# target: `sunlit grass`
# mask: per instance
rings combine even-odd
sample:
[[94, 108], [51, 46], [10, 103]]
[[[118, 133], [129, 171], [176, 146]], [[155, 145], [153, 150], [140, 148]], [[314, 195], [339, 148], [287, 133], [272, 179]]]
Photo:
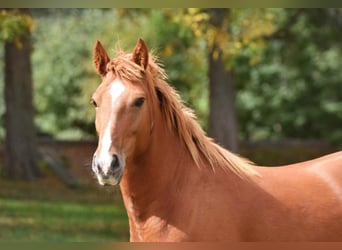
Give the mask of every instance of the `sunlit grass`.
[[52, 185], [51, 190], [42, 188], [47, 182], [28, 183], [20, 182], [13, 183], [5, 181], [0, 181], [1, 186], [0, 197], [0, 241], [7, 241], [82, 241], [128, 241], [128, 222], [125, 210], [121, 202], [115, 201], [114, 195], [105, 190], [88, 189], [68, 190], [62, 186]]

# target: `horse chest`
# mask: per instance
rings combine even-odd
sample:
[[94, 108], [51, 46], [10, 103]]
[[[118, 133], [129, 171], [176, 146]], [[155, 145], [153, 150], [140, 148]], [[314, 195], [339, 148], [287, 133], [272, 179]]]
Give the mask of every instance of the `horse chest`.
[[138, 220], [134, 218], [130, 218], [130, 233], [132, 242], [155, 242], [160, 241], [164, 242], [173, 241], [183, 241], [186, 239], [186, 235], [181, 231], [177, 228], [169, 224], [164, 220], [156, 216], [150, 216], [146, 221], [142, 222], [138, 222]]

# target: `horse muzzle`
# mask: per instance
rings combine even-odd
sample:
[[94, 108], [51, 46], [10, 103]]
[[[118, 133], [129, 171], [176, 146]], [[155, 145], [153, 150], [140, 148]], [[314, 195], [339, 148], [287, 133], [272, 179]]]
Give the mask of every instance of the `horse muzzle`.
[[103, 157], [97, 157], [95, 153], [93, 158], [92, 165], [92, 170], [95, 174], [97, 178], [100, 185], [112, 185], [112, 186], [120, 184], [123, 175], [124, 163], [124, 158], [119, 156], [118, 154], [114, 154], [109, 156]]

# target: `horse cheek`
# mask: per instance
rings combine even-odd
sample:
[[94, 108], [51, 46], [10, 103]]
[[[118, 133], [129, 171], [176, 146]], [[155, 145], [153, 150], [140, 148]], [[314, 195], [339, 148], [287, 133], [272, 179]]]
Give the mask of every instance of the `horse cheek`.
[[149, 127], [146, 122], [140, 122], [138, 128], [134, 133], [133, 138], [135, 147], [134, 152], [135, 155], [141, 155], [145, 153], [150, 143], [149, 144], [150, 138], [150, 132]]

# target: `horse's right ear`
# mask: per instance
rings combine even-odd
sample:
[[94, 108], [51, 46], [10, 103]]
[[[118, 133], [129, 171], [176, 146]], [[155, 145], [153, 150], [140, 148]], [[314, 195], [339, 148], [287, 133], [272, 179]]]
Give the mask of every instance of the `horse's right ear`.
[[106, 75], [106, 67], [110, 59], [106, 51], [102, 45], [99, 40], [96, 40], [93, 50], [93, 60], [94, 66], [97, 72], [103, 77]]

